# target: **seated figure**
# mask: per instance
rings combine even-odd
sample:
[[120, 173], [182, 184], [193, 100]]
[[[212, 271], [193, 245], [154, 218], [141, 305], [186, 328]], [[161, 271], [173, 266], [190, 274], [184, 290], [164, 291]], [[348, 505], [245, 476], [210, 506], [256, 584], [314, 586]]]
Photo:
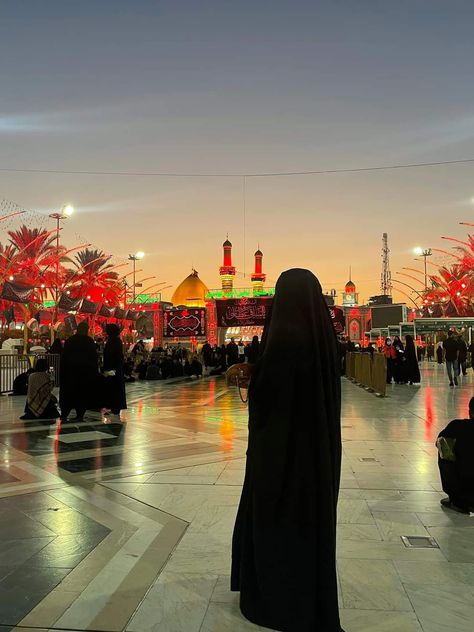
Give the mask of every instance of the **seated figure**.
[[445, 429], [440, 433], [436, 444], [438, 448], [439, 456], [438, 460], [443, 490], [449, 497], [440, 501], [443, 507], [462, 513], [468, 514], [474, 510], [474, 396], [469, 403], [469, 419], [458, 419], [451, 421]]
[[48, 371], [49, 367], [46, 359], [38, 359], [35, 366], [34, 372], [29, 376], [28, 385], [27, 398], [25, 408], [25, 413], [20, 419], [41, 419], [52, 420], [56, 419], [59, 415], [56, 404], [56, 398], [53, 394], [54, 383]]

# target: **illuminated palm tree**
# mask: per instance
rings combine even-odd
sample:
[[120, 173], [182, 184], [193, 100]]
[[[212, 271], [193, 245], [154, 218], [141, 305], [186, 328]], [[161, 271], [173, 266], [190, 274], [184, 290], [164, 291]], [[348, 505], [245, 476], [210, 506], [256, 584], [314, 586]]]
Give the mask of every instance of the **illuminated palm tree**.
[[68, 271], [64, 285], [73, 297], [88, 298], [93, 301], [100, 302], [108, 302], [112, 304], [118, 303], [123, 289], [119, 276], [115, 270], [119, 266], [115, 266], [110, 263], [111, 255], [108, 255], [101, 250], [86, 248], [76, 253], [73, 261], [74, 267]]

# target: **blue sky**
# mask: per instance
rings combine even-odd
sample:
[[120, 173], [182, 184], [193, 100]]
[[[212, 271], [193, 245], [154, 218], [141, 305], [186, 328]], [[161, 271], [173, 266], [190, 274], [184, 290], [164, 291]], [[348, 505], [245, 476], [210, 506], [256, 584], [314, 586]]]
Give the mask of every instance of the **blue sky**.
[[[465, 1], [342, 1], [166, 2], [106, 0], [92, 1], [3, 2], [0, 17], [0, 167], [77, 170], [229, 173], [344, 168], [403, 162], [420, 162], [474, 157], [473, 3]], [[442, 247], [441, 234], [463, 235], [457, 222], [472, 218], [473, 165], [407, 171], [255, 180], [247, 181], [246, 269], [259, 240], [265, 255], [265, 265], [272, 281], [287, 266], [311, 267], [326, 286], [343, 287], [349, 263], [365, 297], [378, 290], [381, 232], [389, 232], [394, 270], [413, 263], [410, 249], [417, 244]], [[236, 265], [243, 271], [242, 181], [234, 179], [123, 178], [2, 172], [0, 176], [0, 196], [40, 210], [59, 207], [65, 201], [73, 203], [79, 212], [64, 230], [64, 238], [72, 242], [78, 234], [118, 256], [139, 248], [147, 251], [146, 270], [175, 285], [195, 265], [208, 286], [217, 286], [220, 245], [228, 231], [235, 246]]]

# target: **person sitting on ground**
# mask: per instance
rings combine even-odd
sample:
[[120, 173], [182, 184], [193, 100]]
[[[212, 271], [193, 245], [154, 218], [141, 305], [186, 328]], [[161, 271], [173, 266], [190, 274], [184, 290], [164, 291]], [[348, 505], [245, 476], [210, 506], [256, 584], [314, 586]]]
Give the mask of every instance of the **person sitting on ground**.
[[148, 366], [146, 373], [146, 379], [149, 380], [157, 380], [161, 378], [159, 365], [157, 360], [153, 359]]
[[138, 375], [138, 380], [142, 380], [146, 379], [146, 377], [148, 366], [148, 362], [142, 359], [137, 365], [136, 367], [136, 371]]
[[133, 375], [134, 368], [134, 364], [133, 360], [129, 357], [124, 361], [123, 370], [124, 378], [125, 382], [129, 383], [137, 381]]
[[190, 362], [187, 360], [184, 366], [184, 374], [189, 377], [198, 377], [202, 376], [203, 370], [203, 366], [199, 361], [196, 355], [193, 355]]
[[446, 428], [439, 435], [436, 443], [439, 454], [438, 462], [443, 490], [448, 496], [440, 501], [442, 506], [460, 513], [468, 514], [474, 511], [474, 396], [469, 403], [469, 419], [456, 419], [450, 422]]
[[38, 359], [35, 366], [34, 372], [29, 375], [27, 397], [25, 408], [25, 414], [20, 418], [26, 420], [40, 419], [49, 420], [55, 420], [59, 415], [56, 403], [56, 398], [52, 392], [54, 384], [48, 371], [49, 367], [48, 362], [44, 359]]

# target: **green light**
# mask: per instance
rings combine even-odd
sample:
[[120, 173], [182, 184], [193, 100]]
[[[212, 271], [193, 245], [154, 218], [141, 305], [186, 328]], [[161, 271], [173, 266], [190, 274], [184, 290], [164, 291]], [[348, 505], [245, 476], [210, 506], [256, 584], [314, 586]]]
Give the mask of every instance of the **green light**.
[[262, 291], [255, 291], [251, 288], [247, 289], [236, 289], [228, 292], [221, 290], [212, 290], [207, 293], [205, 299], [243, 298], [262, 297], [273, 296], [275, 292], [275, 288], [268, 288]]
[[160, 294], [153, 296], [149, 294], [139, 294], [141, 295], [137, 295], [135, 299], [135, 303], [145, 304], [149, 304], [161, 302], [161, 296]]
[[51, 300], [48, 300], [43, 302], [43, 308], [48, 309], [46, 308], [54, 307], [55, 305], [55, 301]]

